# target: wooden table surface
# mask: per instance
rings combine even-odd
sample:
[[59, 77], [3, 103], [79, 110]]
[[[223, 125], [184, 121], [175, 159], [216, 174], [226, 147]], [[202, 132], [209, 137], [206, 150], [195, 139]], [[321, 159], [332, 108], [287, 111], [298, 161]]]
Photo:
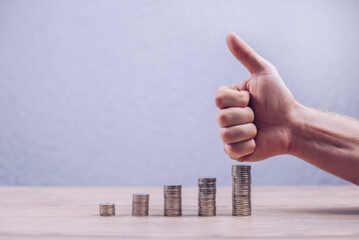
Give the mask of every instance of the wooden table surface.
[[[111, 188], [105, 187], [97, 188], [77, 187], [0, 187], [0, 239], [7, 239], [144, 239], [232, 239], [240, 237], [245, 239], [359, 239], [359, 188], [355, 186], [298, 186], [294, 187], [252, 187], [252, 217], [231, 217], [231, 187], [217, 187], [217, 217], [197, 217], [197, 187], [183, 187], [183, 217], [163, 217], [163, 191], [161, 187], [151, 188]], [[145, 192], [150, 193], [150, 217], [131, 217], [131, 210], [132, 192]], [[98, 206], [100, 202], [115, 202], [117, 215], [113, 217], [99, 217], [98, 212]]]

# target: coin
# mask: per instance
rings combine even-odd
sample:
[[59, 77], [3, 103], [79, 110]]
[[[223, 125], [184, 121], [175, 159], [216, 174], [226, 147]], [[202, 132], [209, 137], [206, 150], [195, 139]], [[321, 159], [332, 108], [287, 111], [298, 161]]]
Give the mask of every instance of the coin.
[[135, 193], [133, 194], [132, 207], [132, 216], [148, 216], [149, 208], [149, 194], [145, 193]]
[[208, 178], [199, 178], [198, 181], [198, 216], [215, 216], [216, 214], [216, 178], [210, 178], [206, 177]]
[[182, 216], [182, 185], [164, 185], [164, 216]]
[[114, 216], [115, 214], [115, 204], [111, 203], [100, 203], [99, 206], [99, 212], [100, 216]]
[[233, 165], [232, 168], [232, 216], [250, 216], [251, 214], [251, 165]]

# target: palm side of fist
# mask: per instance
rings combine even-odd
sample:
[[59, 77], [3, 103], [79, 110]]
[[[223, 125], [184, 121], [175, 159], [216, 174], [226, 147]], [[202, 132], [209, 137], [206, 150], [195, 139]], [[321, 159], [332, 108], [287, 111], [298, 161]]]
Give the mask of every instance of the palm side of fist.
[[284, 83], [275, 67], [259, 55], [233, 33], [229, 33], [227, 37], [227, 45], [234, 56], [248, 69], [251, 74], [250, 78], [233, 86], [223, 86], [216, 91], [215, 102], [219, 110], [216, 117], [220, 128], [220, 136], [224, 143], [224, 151], [233, 159], [240, 161], [259, 161], [276, 155], [285, 154], [290, 154], [291, 150], [292, 131], [292, 127], [294, 120], [294, 113], [299, 106], [290, 92]]

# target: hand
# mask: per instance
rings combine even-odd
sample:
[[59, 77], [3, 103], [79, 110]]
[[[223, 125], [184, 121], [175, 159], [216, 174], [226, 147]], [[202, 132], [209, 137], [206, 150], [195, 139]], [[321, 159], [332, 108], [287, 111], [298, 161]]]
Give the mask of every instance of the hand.
[[228, 47], [235, 58], [239, 60], [248, 70], [251, 74], [250, 78], [232, 86], [223, 86], [218, 89], [215, 98], [215, 102], [219, 110], [217, 116], [217, 120], [220, 127], [220, 136], [224, 143], [224, 151], [233, 159], [240, 161], [259, 161], [277, 155], [290, 153], [292, 133], [293, 111], [299, 106], [281, 78], [276, 68], [270, 63], [260, 56], [249, 46], [245, 43], [233, 33], [229, 33], [226, 38]]

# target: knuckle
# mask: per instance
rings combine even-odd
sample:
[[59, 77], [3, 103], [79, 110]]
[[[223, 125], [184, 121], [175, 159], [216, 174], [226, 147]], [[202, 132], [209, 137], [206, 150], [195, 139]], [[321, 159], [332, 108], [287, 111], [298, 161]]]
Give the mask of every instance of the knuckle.
[[269, 68], [274, 72], [278, 72], [278, 70], [276, 66], [271, 63], [269, 63]]
[[227, 146], [228, 155], [235, 158], [238, 157], [239, 152], [238, 148], [235, 147], [235, 145], [229, 144]]
[[224, 150], [227, 155], [232, 159], [236, 159], [236, 157], [233, 153], [231, 149], [232, 148], [231, 145], [227, 144], [224, 144], [223, 147]]
[[218, 121], [220, 125], [225, 125], [227, 123], [229, 118], [228, 113], [222, 110], [223, 111], [219, 111], [218, 116]]
[[226, 91], [228, 88], [228, 86], [221, 86], [217, 91], [215, 95], [215, 103], [218, 108], [222, 108], [225, 107], [225, 102], [227, 97], [226, 95]]
[[223, 142], [227, 143], [231, 141], [232, 140], [232, 136], [231, 131], [227, 128], [221, 128], [220, 131], [220, 138], [221, 138]]
[[271, 63], [267, 61], [266, 60], [265, 67], [265, 71], [271, 73], [278, 73], [277, 67]]
[[223, 108], [224, 106], [225, 99], [226, 97], [223, 91], [217, 91], [216, 95], [215, 96], [215, 103], [218, 108]]

